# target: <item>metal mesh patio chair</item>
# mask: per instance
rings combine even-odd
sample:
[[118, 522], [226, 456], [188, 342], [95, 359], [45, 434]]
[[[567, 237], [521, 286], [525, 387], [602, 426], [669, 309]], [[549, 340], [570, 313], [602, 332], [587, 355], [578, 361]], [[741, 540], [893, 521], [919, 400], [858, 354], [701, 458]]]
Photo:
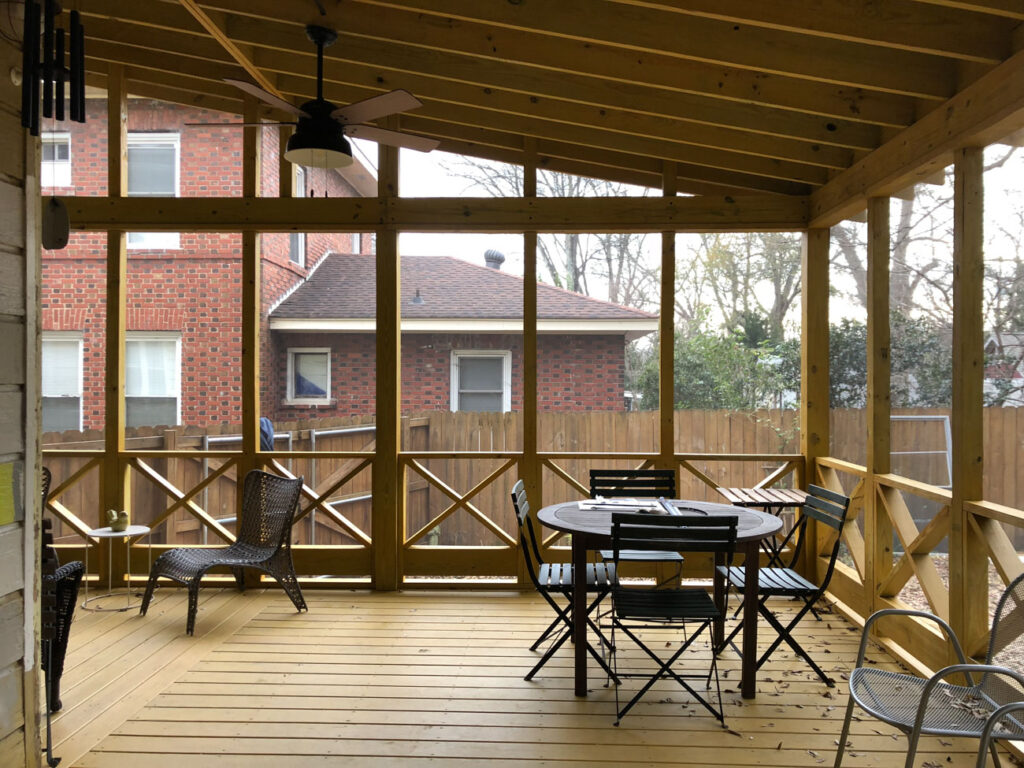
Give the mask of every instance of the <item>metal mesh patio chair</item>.
[[[1021, 659], [1024, 655], [1024, 574], [1010, 584], [1001, 597], [994, 614], [988, 650], [984, 664], [969, 664], [955, 634], [947, 622], [929, 613], [902, 609], [884, 609], [871, 615], [864, 626], [856, 666], [849, 679], [850, 695], [834, 766], [839, 768], [845, 751], [855, 703], [870, 716], [894, 726], [908, 736], [907, 768], [913, 765], [920, 734], [980, 738], [976, 766], [984, 768], [989, 751], [998, 767], [1000, 763], [995, 744], [998, 739], [1024, 739], [1024, 677], [1021, 673]], [[928, 679], [865, 665], [865, 654], [872, 625], [882, 617], [903, 615], [933, 621], [947, 637], [960, 662], [937, 672]], [[967, 685], [950, 682], [946, 678], [963, 675]]]
[[[622, 496], [640, 498], [659, 498], [672, 499], [676, 497], [676, 473], [671, 469], [642, 469], [626, 470], [590, 469], [590, 498]], [[684, 558], [679, 552], [634, 550], [620, 552], [619, 562], [656, 562], [673, 564], [676, 568], [675, 575], [661, 583], [671, 583], [677, 581], [680, 575]], [[599, 550], [600, 557], [607, 562], [612, 562], [612, 550]]]
[[[571, 603], [574, 576], [571, 564], [545, 562], [541, 555], [532, 520], [529, 516], [530, 508], [523, 481], [519, 479], [513, 487], [511, 496], [518, 523], [520, 545], [532, 583], [537, 590], [557, 615], [530, 647], [531, 651], [535, 650], [546, 640], [552, 637], [552, 642], [541, 658], [523, 679], [531, 680], [561, 646], [570, 638], [572, 630]], [[589, 627], [603, 640], [599, 627], [589, 617], [605, 597], [609, 594], [614, 576], [614, 567], [603, 563], [587, 564], [587, 591], [595, 596], [587, 609]], [[602, 656], [587, 639], [587, 649], [607, 673], [613, 677], [611, 670]], [[564, 604], [560, 605], [556, 597], [564, 599]]]
[[290, 532], [303, 482], [302, 478], [291, 479], [253, 469], [245, 477], [239, 530], [236, 541], [228, 547], [212, 549], [178, 548], [165, 551], [153, 564], [140, 610], [140, 614], [146, 614], [158, 579], [162, 577], [172, 579], [188, 586], [187, 634], [193, 635], [201, 579], [210, 569], [221, 566], [230, 568], [239, 589], [244, 591], [244, 568], [255, 568], [274, 577], [300, 612], [307, 609], [293, 566], [290, 544]]
[[[761, 668], [778, 647], [784, 642], [798, 655], [804, 659], [815, 672], [830, 688], [835, 684], [794, 638], [793, 629], [808, 612], [813, 612], [814, 605], [826, 591], [833, 574], [841, 543], [841, 534], [850, 502], [848, 497], [818, 486], [809, 485], [807, 499], [794, 529], [796, 543], [790, 550], [790, 558], [788, 567], [767, 567], [758, 569], [759, 613], [779, 634], [758, 660], [757, 669]], [[805, 578], [791, 566], [799, 561], [807, 533], [806, 527], [811, 519], [835, 529], [835, 537], [825, 573], [818, 585]], [[803, 604], [787, 624], [783, 625], [767, 606], [768, 599], [773, 597], [788, 597], [802, 600]], [[745, 585], [746, 566], [718, 568], [731, 586], [742, 596]], [[718, 649], [730, 644], [743, 625], [742, 620], [734, 627]], [[742, 603], [736, 613], [742, 609]]]
[[[713, 622], [722, 616], [716, 603], [704, 588], [694, 587], [663, 589], [651, 586], [623, 585], [616, 579], [612, 589], [611, 636], [613, 668], [618, 678], [648, 678], [646, 682], [625, 705], [620, 707], [618, 686], [616, 686], [616, 725], [657, 681], [666, 677], [673, 678], [724, 725], [724, 720], [716, 657], [712, 652], [709, 671], [697, 675], [677, 672], [672, 666], [706, 629], [710, 633]], [[624, 550], [714, 552], [718, 560], [728, 565], [735, 550], [737, 531], [737, 516], [662, 515], [638, 513], [612, 513], [613, 562], [618, 566], [618, 557]], [[622, 671], [619, 666], [620, 648], [614, 635], [619, 629], [636, 643], [657, 665], [656, 670]], [[652, 650], [665, 642], [662, 634], [643, 639], [637, 631], [668, 627], [682, 630], [682, 642], [668, 658], [664, 659]], [[717, 709], [686, 681], [693, 679], [706, 679], [706, 686], [710, 688], [712, 676], [715, 681], [718, 705]], [[698, 625], [688, 633], [687, 625]]]

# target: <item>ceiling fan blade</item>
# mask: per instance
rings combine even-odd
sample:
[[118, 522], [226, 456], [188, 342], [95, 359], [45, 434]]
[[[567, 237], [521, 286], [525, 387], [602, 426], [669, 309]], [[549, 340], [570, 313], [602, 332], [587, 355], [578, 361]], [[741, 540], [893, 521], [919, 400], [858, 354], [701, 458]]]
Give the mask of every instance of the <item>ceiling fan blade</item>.
[[331, 113], [331, 117], [346, 125], [371, 121], [381, 117], [421, 107], [422, 103], [408, 91], [403, 89], [398, 89], [385, 94], [373, 97], [345, 106], [337, 108]]
[[257, 98], [272, 106], [274, 106], [298, 117], [309, 117], [308, 113], [285, 100], [249, 82], [227, 78], [224, 81]]
[[343, 132], [347, 135], [393, 146], [407, 148], [423, 152], [429, 152], [438, 147], [441, 142], [429, 138], [378, 128], [374, 126], [358, 125], [346, 125]]

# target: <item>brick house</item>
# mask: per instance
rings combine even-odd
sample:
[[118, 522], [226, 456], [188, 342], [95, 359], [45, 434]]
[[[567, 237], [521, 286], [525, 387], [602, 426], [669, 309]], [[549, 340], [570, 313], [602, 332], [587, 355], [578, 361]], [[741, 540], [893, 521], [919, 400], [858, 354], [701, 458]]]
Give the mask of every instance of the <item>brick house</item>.
[[[241, 417], [241, 395], [237, 376], [240, 360], [241, 305], [241, 236], [237, 233], [129, 233], [126, 362], [126, 406], [129, 426], [168, 424], [206, 425], [238, 422]], [[101, 235], [74, 232], [66, 248], [42, 253], [43, 431], [102, 429], [105, 423], [104, 408], [106, 241]], [[235, 115], [132, 98], [128, 114], [128, 193], [141, 195], [194, 196], [241, 195], [241, 129], [187, 124], [235, 122]], [[46, 194], [105, 195], [107, 183], [105, 99], [89, 100], [86, 123], [62, 123], [60, 132], [43, 133], [41, 180]], [[264, 234], [261, 241], [263, 304], [267, 308], [304, 279], [311, 268], [329, 250], [372, 251], [372, 237], [364, 234]], [[376, 195], [376, 182], [359, 164], [341, 171], [295, 168], [295, 192], [338, 197]], [[261, 195], [278, 195], [278, 135], [275, 129], [263, 130]], [[268, 375], [276, 366], [269, 356], [269, 334], [263, 332], [263, 365]]]
[[[241, 418], [240, 364], [242, 247], [239, 233], [128, 233], [126, 401], [127, 426], [238, 424]], [[374, 409], [374, 359], [375, 277], [372, 236], [346, 233], [267, 234], [261, 240], [263, 310], [261, 320], [262, 413], [275, 420], [367, 413]], [[403, 258], [403, 322], [403, 387], [405, 411], [450, 409], [511, 410], [520, 406], [521, 330], [508, 331], [509, 321], [522, 313], [522, 280], [494, 269], [447, 258]], [[44, 432], [104, 428], [106, 241], [99, 233], [73, 233], [65, 249], [42, 252], [42, 399]], [[539, 285], [540, 408], [553, 410], [624, 409], [624, 341], [657, 330], [654, 316]], [[128, 111], [128, 194], [158, 196], [241, 195], [241, 129], [213, 126], [239, 119], [217, 112], [133, 98]], [[107, 182], [105, 99], [88, 100], [86, 123], [62, 123], [62, 130], [42, 135], [44, 195], [105, 195]], [[295, 193], [347, 197], [376, 195], [376, 182], [361, 165], [337, 170], [295, 168]], [[278, 195], [278, 132], [268, 127], [262, 135], [261, 196]], [[461, 391], [450, 384], [465, 378]]]
[[[504, 257], [488, 250], [486, 267], [450, 257], [404, 255], [401, 260], [402, 374], [402, 408], [405, 413], [441, 410], [509, 411], [521, 409], [523, 279], [499, 270]], [[373, 256], [331, 253], [319, 263], [307, 280], [270, 312], [272, 355], [278, 366], [263, 403], [286, 420], [323, 416], [354, 415], [373, 411], [375, 394], [374, 328], [376, 315], [375, 264]], [[540, 410], [625, 410], [625, 343], [657, 330], [657, 316], [539, 283], [537, 287], [538, 361], [538, 406]]]

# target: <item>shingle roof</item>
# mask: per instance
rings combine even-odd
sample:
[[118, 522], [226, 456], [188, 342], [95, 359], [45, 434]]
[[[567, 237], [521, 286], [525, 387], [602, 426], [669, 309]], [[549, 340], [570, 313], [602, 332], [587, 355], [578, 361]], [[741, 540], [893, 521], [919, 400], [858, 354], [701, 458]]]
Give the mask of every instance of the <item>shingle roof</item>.
[[[446, 256], [402, 256], [401, 262], [402, 318], [407, 319], [509, 319], [522, 317], [524, 280], [520, 277]], [[333, 253], [327, 256], [310, 277], [270, 314], [274, 319], [332, 319], [376, 317], [376, 269], [374, 256]], [[543, 284], [537, 284], [538, 319], [576, 319], [589, 321], [650, 320], [656, 315], [584, 296]], [[423, 304], [411, 303], [418, 289]]]

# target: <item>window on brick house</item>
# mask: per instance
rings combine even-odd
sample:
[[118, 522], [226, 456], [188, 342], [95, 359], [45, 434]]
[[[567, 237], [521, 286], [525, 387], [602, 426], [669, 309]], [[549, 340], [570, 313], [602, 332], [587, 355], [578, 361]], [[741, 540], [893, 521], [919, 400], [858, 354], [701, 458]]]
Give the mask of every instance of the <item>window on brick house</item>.
[[44, 187], [70, 187], [72, 183], [70, 133], [43, 133], [41, 137], [41, 165], [40, 184]]
[[[306, 235], [302, 232], [295, 232], [289, 234], [289, 260], [301, 267], [305, 267], [306, 255]], [[306, 172], [302, 166], [294, 165], [293, 197], [306, 197]]]
[[299, 404], [324, 404], [330, 400], [330, 350], [326, 348], [293, 348], [288, 350], [287, 371], [288, 376], [286, 397], [289, 402]]
[[478, 351], [452, 351], [451, 366], [451, 411], [506, 412], [511, 410], [511, 351]]
[[44, 432], [80, 431], [82, 427], [82, 367], [83, 345], [81, 333], [43, 333], [42, 340], [41, 374], [42, 428]]
[[[127, 195], [132, 196], [160, 196], [177, 197], [179, 192], [179, 168], [180, 138], [177, 133], [129, 133], [127, 139]], [[127, 234], [127, 246], [134, 249], [179, 249], [179, 232], [135, 232]]]
[[126, 337], [125, 364], [126, 426], [131, 427], [165, 425], [170, 426], [180, 424], [180, 336], [175, 333], [128, 333]]

